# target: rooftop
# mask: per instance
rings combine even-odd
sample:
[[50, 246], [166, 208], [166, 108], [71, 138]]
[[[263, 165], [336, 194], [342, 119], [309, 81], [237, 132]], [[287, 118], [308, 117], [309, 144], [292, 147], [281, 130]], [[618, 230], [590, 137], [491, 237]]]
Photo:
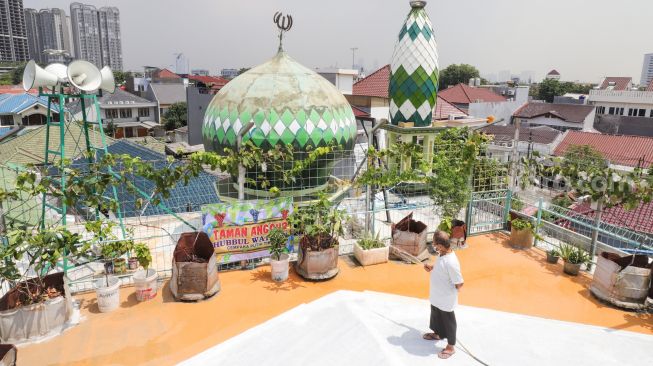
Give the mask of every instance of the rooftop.
[[513, 117], [525, 118], [529, 119], [543, 116], [547, 116], [551, 118], [558, 118], [567, 122], [578, 123], [583, 123], [586, 118], [594, 111], [594, 107], [589, 105], [567, 104], [544, 103], [540, 102], [529, 102], [513, 113]]
[[152, 78], [165, 79], [181, 79], [181, 77], [175, 73], [169, 70], [164, 68], [165, 69], [160, 69], [152, 73]]
[[594, 148], [613, 164], [635, 167], [642, 161], [642, 167], [649, 167], [653, 162], [653, 138], [636, 136], [609, 135], [594, 133], [575, 131], [567, 131], [563, 139], [554, 151], [554, 155], [563, 156], [567, 148], [574, 145], [588, 145]]
[[[653, 234], [653, 203], [642, 203], [632, 210], [627, 210], [621, 205], [610, 207], [603, 209], [601, 220], [609, 224], [627, 228], [637, 232], [648, 234]], [[595, 216], [596, 210], [592, 209], [590, 205], [586, 203], [576, 203], [572, 208], [573, 212], [592, 218]]]
[[388, 99], [389, 93], [390, 65], [386, 65], [372, 73], [363, 79], [354, 84], [352, 94], [354, 95], [376, 97]]
[[629, 90], [632, 85], [632, 77], [606, 77], [603, 81], [599, 87], [599, 89], [604, 90], [614, 90], [618, 91]]
[[[20, 348], [19, 358], [23, 364], [41, 364], [45, 354], [50, 364], [133, 364], [154, 365], [179, 363], [220, 344], [221, 349], [242, 350], [242, 340], [249, 341], [247, 356], [269, 356], [271, 345], [282, 335], [284, 345], [279, 351], [294, 349], [290, 329], [297, 327], [310, 334], [313, 328], [322, 330], [316, 342], [328, 341], [337, 334], [341, 342], [380, 342], [384, 365], [409, 363], [417, 357], [419, 364], [436, 362], [436, 348], [421, 340], [421, 333], [427, 329], [428, 278], [421, 266], [394, 262], [367, 267], [359, 267], [346, 257], [341, 257], [339, 276], [327, 282], [308, 282], [300, 279], [292, 270], [289, 280], [281, 284], [270, 281], [270, 268], [266, 266], [250, 271], [221, 272], [220, 276], [223, 290], [208, 301], [188, 303], [174, 301], [165, 282], [161, 295], [148, 302], [137, 303], [131, 287], [121, 289], [121, 307], [112, 313], [99, 314], [94, 294], [79, 295], [83, 321], [56, 338]], [[538, 250], [524, 251], [511, 249], [502, 233], [470, 237], [469, 248], [458, 252], [466, 284], [460, 295], [461, 308], [457, 310], [461, 341], [475, 354], [491, 364], [509, 365], [524, 358], [532, 362], [539, 358], [564, 357], [561, 363], [575, 361], [606, 365], [618, 358], [626, 363], [634, 357], [647, 357], [644, 345], [653, 337], [652, 314], [621, 311], [602, 304], [589, 294], [589, 276], [570, 277], [562, 274], [561, 265], [546, 264], [544, 253]], [[373, 298], [334, 293], [340, 290], [379, 292], [410, 297], [406, 299], [381, 294], [372, 296], [385, 301], [375, 302], [353, 318], [347, 316], [358, 301]], [[251, 343], [251, 329], [282, 315], [287, 333], [268, 333]], [[366, 331], [364, 320], [371, 316], [398, 328], [369, 329], [370, 335], [357, 337], [359, 331]], [[317, 318], [297, 311], [315, 308], [309, 303], [321, 299], [322, 313], [330, 316]], [[316, 351], [338, 357], [352, 356], [343, 350], [315, 345]], [[301, 353], [289, 352], [269, 362], [286, 363], [304, 357]], [[459, 347], [458, 354], [451, 359], [452, 365], [468, 365], [471, 360]], [[557, 349], [548, 354], [533, 345], [530, 336], [546, 349]], [[509, 340], [516, 346], [507, 353], [500, 343]], [[531, 331], [545, 326], [547, 336], [539, 339], [544, 332]], [[486, 323], [495, 317], [505, 320], [496, 324]], [[377, 351], [361, 352], [360, 357], [369, 357]], [[600, 353], [587, 351], [607, 344]], [[289, 311], [299, 315], [283, 318], [282, 314]], [[327, 302], [335, 297], [345, 301], [336, 303]], [[497, 324], [505, 326], [499, 333], [495, 332]], [[615, 346], [616, 342], [623, 344], [627, 351]], [[393, 331], [386, 340], [382, 332]]]
[[[521, 127], [520, 130], [519, 141], [529, 141], [530, 138], [534, 143], [543, 144], [552, 144], [562, 132], [547, 126], [538, 126], [536, 127]], [[494, 142], [510, 142], [514, 139], [515, 129], [515, 125], [500, 126], [502, 125], [491, 125], [481, 129], [481, 131], [489, 135], [494, 135]]]
[[646, 91], [653, 91], [653, 80], [651, 80], [651, 81], [646, 89]]
[[164, 84], [150, 83], [148, 88], [152, 91], [154, 101], [158, 101], [160, 104], [165, 105], [173, 104], [179, 102], [186, 102], [186, 87], [182, 84]]
[[208, 86], [208, 85], [220, 87], [220, 88], [227, 84], [230, 81], [221, 77], [213, 76], [190, 75], [188, 77], [189, 80], [200, 82]]
[[[24, 94], [0, 94], [0, 115], [5, 114], [19, 114], [32, 107], [39, 105], [47, 109], [47, 98], [35, 96], [35, 95], [23, 93]], [[54, 113], [58, 113], [58, 107], [56, 104], [52, 104], [50, 108]]]
[[459, 84], [445, 89], [438, 92], [438, 96], [453, 104], [469, 104], [479, 102], [501, 102], [506, 101], [506, 98], [500, 95], [495, 93], [491, 90], [484, 88], [480, 88], [472, 87], [466, 84], [461, 83]]
[[550, 71], [547, 75], [560, 75], [560, 73], [556, 70], [554, 69]]

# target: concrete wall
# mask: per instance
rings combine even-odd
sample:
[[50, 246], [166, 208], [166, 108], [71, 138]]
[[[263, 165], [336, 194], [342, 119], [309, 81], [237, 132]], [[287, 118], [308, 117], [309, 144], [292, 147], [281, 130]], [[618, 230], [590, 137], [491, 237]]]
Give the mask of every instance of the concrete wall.
[[186, 90], [187, 94], [187, 110], [188, 132], [188, 139], [187, 143], [191, 146], [201, 144], [203, 143], [202, 132], [202, 126], [206, 109], [215, 95], [211, 94], [201, 94], [199, 88], [190, 85]]
[[473, 117], [484, 118], [488, 116], [495, 116], [496, 120], [504, 119], [505, 123], [509, 123], [514, 112], [522, 106], [526, 102], [518, 101], [511, 101], [507, 102], [499, 102], [477, 103], [473, 103], [469, 105], [468, 114]]

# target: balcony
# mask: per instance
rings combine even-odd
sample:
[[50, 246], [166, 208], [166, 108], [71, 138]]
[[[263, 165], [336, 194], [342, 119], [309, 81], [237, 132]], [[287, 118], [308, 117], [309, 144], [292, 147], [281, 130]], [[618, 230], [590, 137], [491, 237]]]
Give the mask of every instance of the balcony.
[[591, 90], [588, 100], [590, 102], [626, 103], [641, 104], [653, 104], [653, 92], [649, 91], [625, 91], [603, 90]]

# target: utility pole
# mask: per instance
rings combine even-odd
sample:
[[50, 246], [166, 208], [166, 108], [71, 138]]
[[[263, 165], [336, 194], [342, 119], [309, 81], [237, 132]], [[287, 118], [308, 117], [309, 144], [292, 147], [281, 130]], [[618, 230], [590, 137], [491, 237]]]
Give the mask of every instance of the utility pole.
[[352, 69], [355, 69], [355, 53], [358, 48], [359, 47], [354, 47], [349, 49], [352, 51]]
[[511, 170], [510, 179], [511, 179], [509, 187], [511, 191], [514, 191], [516, 187], [515, 183], [517, 178], [518, 170], [517, 172], [518, 166], [518, 159], [519, 161], [518, 152], [518, 148], [520, 133], [520, 127], [521, 121], [519, 118], [513, 117], [513, 122], [515, 126], [515, 130], [512, 149], [511, 166]]

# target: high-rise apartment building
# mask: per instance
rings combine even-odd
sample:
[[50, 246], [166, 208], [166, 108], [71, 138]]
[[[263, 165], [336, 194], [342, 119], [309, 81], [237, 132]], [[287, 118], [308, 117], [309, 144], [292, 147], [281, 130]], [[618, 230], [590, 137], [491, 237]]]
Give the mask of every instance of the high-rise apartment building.
[[27, 34], [25, 21], [25, 17], [22, 0], [0, 0], [0, 61], [26, 61], [29, 57], [29, 51]]
[[75, 53], [77, 58], [86, 60], [100, 67], [107, 65], [116, 70], [122, 70], [122, 52], [119, 15], [119, 10], [114, 7], [103, 7], [98, 10], [94, 6], [77, 3], [72, 3], [70, 7], [73, 38]]
[[25, 9], [25, 13], [26, 25], [29, 43], [30, 57], [39, 62], [47, 64], [55, 62], [66, 62], [65, 57], [60, 53], [52, 54], [44, 51], [48, 50], [67, 51], [70, 56], [73, 57], [70, 29], [68, 23], [68, 17], [63, 9], [43, 9], [39, 11], [32, 9]]
[[643, 65], [641, 78], [640, 83], [641, 86], [645, 86], [645, 87], [649, 85], [653, 79], [653, 53], [649, 53], [644, 56], [644, 60]]

